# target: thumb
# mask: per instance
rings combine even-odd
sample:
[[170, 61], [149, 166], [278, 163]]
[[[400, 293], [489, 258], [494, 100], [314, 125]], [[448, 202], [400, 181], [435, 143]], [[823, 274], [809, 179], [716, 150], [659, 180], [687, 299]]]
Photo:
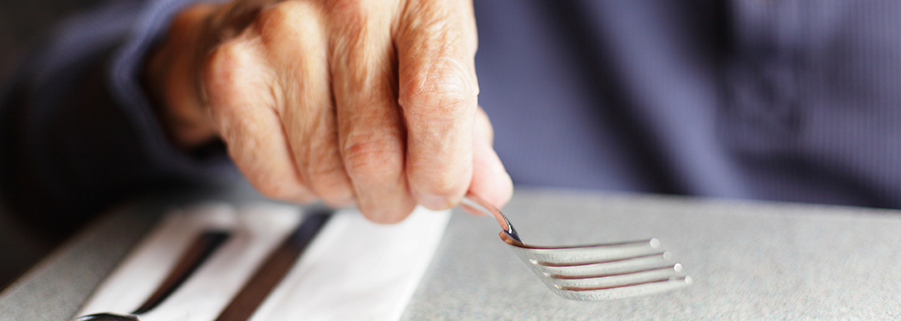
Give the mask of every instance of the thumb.
[[512, 196], [513, 192], [513, 185], [510, 177], [497, 154], [493, 148], [493, 130], [487, 115], [480, 107], [476, 113], [476, 119], [474, 125], [473, 150], [473, 177], [469, 188], [469, 192], [477, 195], [492, 204], [500, 208], [508, 202]]

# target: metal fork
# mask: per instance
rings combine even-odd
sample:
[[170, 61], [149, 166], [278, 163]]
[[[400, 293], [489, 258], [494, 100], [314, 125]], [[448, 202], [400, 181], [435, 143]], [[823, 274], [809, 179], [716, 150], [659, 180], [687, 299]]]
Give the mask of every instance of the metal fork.
[[503, 230], [498, 234], [545, 284], [555, 293], [565, 298], [575, 300], [604, 300], [660, 293], [685, 287], [692, 282], [691, 277], [683, 274], [681, 264], [673, 261], [672, 254], [662, 249], [659, 240], [655, 238], [639, 241], [605, 244], [558, 247], [535, 246], [523, 243], [510, 222], [497, 208], [476, 195], [470, 193], [461, 200], [461, 206], [468, 210], [493, 215]]

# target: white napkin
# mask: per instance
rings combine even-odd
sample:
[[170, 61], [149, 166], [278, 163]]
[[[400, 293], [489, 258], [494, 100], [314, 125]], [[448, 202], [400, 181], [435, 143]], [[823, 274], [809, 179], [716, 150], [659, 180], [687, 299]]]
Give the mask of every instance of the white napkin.
[[[395, 320], [399, 319], [424, 273], [440, 241], [450, 215], [449, 211], [436, 212], [419, 207], [405, 221], [394, 225], [378, 225], [365, 220], [357, 210], [346, 210], [336, 213], [307, 248], [300, 259], [252, 316], [251, 320]], [[262, 203], [236, 209], [224, 203], [210, 203], [170, 213], [163, 220], [101, 285], [78, 315], [102, 312], [125, 314], [137, 308], [155, 289], [190, 242], [205, 229], [216, 228], [232, 230], [232, 236], [174, 293], [156, 308], [139, 317], [144, 321], [198, 321], [215, 319], [267, 255], [299, 224], [301, 216], [297, 207], [270, 203]]]

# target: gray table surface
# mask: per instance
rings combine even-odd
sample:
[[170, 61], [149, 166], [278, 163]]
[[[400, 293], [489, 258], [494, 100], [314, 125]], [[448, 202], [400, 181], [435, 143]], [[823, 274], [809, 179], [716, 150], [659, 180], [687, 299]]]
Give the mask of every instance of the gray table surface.
[[[678, 257], [695, 281], [689, 288], [659, 295], [599, 302], [579, 302], [562, 299], [551, 293], [497, 236], [498, 226], [492, 219], [455, 212], [433, 262], [403, 316], [402, 320], [616, 320], [637, 319], [688, 320], [819, 319], [878, 320], [901, 319], [901, 211], [841, 207], [602, 193], [581, 191], [520, 188], [504, 211], [526, 241], [535, 244], [570, 244], [608, 242], [656, 237]], [[259, 197], [244, 187], [233, 190], [210, 192], [172, 198], [153, 198], [121, 207], [105, 215], [0, 294], [0, 320], [64, 320], [72, 316], [94, 288], [140, 238], [166, 207], [200, 200], [219, 199], [239, 203]]]

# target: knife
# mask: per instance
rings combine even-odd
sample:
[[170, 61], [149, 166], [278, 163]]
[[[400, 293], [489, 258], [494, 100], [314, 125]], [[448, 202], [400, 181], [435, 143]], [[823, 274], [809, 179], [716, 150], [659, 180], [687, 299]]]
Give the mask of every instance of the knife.
[[260, 265], [238, 293], [232, 299], [223, 311], [216, 319], [216, 321], [243, 321], [248, 320], [269, 294], [281, 281], [295, 263], [310, 242], [332, 216], [333, 210], [321, 208], [307, 210], [310, 211], [304, 218], [302, 222], [276, 249], [271, 252], [264, 262]]

